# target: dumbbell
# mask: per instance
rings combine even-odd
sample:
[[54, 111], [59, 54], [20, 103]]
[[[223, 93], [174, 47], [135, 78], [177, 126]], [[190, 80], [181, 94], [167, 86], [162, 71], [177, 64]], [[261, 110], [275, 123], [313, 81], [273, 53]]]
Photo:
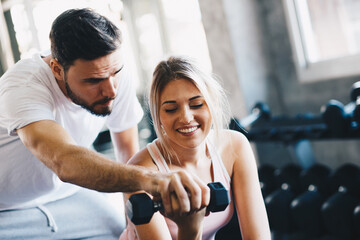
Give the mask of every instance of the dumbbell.
[[360, 198], [360, 168], [359, 166], [352, 163], [344, 163], [335, 170], [330, 176], [329, 183], [330, 193], [333, 194], [338, 191], [339, 191], [340, 188], [343, 189], [350, 194], [356, 196], [354, 197]]
[[289, 164], [279, 169], [276, 169], [274, 174], [279, 188], [269, 194], [265, 198], [265, 204], [269, 220], [270, 227], [273, 232], [279, 235], [285, 235], [293, 231], [293, 225], [290, 220], [290, 204], [292, 200], [296, 197], [300, 190], [299, 175], [300, 177], [301, 167], [295, 164]]
[[300, 175], [300, 180], [302, 189], [307, 189], [303, 193], [298, 196], [292, 201], [290, 205], [291, 221], [293, 222], [296, 229], [306, 235], [308, 239], [319, 236], [323, 231], [321, 219], [321, 214], [320, 210], [323, 203], [328, 196], [330, 191], [327, 186], [329, 177], [331, 171], [330, 168], [324, 165], [316, 163], [309, 168], [302, 171]]
[[356, 106], [355, 107], [353, 113], [353, 119], [358, 123], [356, 124], [360, 125], [360, 81], [356, 82], [352, 85], [351, 95], [350, 93], [351, 101], [355, 103]]
[[240, 120], [233, 118], [230, 123], [229, 128], [235, 130], [245, 133], [247, 132], [244, 129], [250, 126], [256, 122], [264, 120], [270, 120], [271, 116], [271, 114], [268, 105], [262, 102], [257, 102], [252, 109], [250, 115], [249, 115], [245, 117]]
[[[153, 201], [146, 193], [133, 194], [126, 203], [126, 211], [127, 215], [132, 222], [136, 225], [145, 224], [149, 222], [156, 211], [163, 210], [162, 202]], [[230, 201], [228, 192], [223, 185], [219, 182], [215, 182], [207, 184], [210, 189], [210, 202], [208, 206], [207, 205], [207, 210], [211, 212], [216, 212], [223, 211], [228, 206]]]
[[358, 226], [354, 226], [353, 217], [354, 210], [360, 200], [359, 196], [360, 182], [360, 169], [356, 164], [346, 163], [339, 167], [334, 173], [330, 175], [330, 185], [334, 191], [337, 187], [339, 189], [323, 203], [321, 210], [323, 226], [324, 226], [327, 232], [342, 239], [354, 239], [355, 231]]
[[271, 165], [267, 164], [262, 164], [264, 165], [259, 166], [258, 171], [259, 180], [263, 197], [264, 198], [276, 189], [277, 185], [274, 173], [275, 171], [275, 167]]
[[357, 125], [356, 128], [359, 128], [360, 120], [360, 81], [353, 84], [351, 90], [350, 94], [350, 98], [351, 102], [346, 105], [342, 104], [340, 101], [332, 99], [325, 105], [321, 107], [322, 117], [328, 128], [329, 132], [332, 137], [344, 137], [350, 132], [354, 130], [354, 123]]
[[358, 238], [356, 239], [360, 239], [360, 228], [357, 226], [360, 226], [360, 205], [357, 205], [354, 210], [353, 214], [354, 216], [353, 218], [354, 226], [356, 226], [356, 234]]
[[327, 127], [329, 133], [331, 137], [344, 137], [347, 133], [350, 127], [351, 117], [352, 111], [351, 114], [347, 111], [344, 105], [344, 104], [337, 100], [333, 99], [331, 99], [327, 104], [321, 107], [321, 112], [322, 118], [324, 121]]

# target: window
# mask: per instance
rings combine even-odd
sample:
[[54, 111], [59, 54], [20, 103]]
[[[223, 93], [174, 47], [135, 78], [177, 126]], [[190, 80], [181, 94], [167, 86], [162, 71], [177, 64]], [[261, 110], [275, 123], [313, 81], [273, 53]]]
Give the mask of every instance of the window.
[[144, 93], [148, 84], [151, 79], [153, 71], [157, 63], [170, 55], [187, 55], [196, 59], [207, 68], [211, 70], [211, 65], [205, 33], [201, 19], [200, 8], [197, 0], [184, 0], [180, 1], [176, 0], [123, 0], [124, 4], [124, 20], [128, 25], [137, 64], [136, 65], [140, 74], [143, 87], [141, 91]]
[[354, 0], [328, 0], [324, 1], [314, 0], [283, 0], [287, 19], [292, 47], [294, 54], [297, 72], [300, 81], [305, 82], [353, 76], [360, 75], [360, 68], [358, 65], [360, 61], [360, 16], [358, 13], [360, 10], [360, 1]]
[[120, 24], [120, 13], [122, 6], [121, 1], [115, 0], [108, 0], [100, 2], [95, 0], [64, 0], [60, 1], [40, 0], [35, 0], [31, 1], [25, 0], [20, 0], [18, 1], [4, 1], [3, 8], [4, 13], [8, 12], [10, 17], [7, 21], [11, 21], [13, 25], [13, 29], [8, 29], [14, 32], [15, 36], [15, 40], [19, 51], [19, 56], [15, 56], [16, 61], [20, 59], [29, 57], [35, 52], [46, 50], [50, 48], [50, 43], [48, 38], [52, 22], [59, 14], [68, 9], [73, 8], [77, 8], [88, 7], [94, 9], [100, 13], [105, 15], [118, 25]]

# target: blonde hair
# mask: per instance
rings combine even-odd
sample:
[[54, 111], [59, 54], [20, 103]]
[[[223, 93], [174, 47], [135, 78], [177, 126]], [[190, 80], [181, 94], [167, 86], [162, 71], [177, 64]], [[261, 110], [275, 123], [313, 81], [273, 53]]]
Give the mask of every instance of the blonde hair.
[[159, 63], [154, 70], [152, 82], [150, 87], [149, 100], [149, 107], [153, 123], [154, 129], [160, 141], [159, 142], [166, 158], [170, 161], [173, 159], [179, 160], [175, 152], [171, 147], [166, 138], [162, 129], [159, 116], [160, 114], [160, 95], [167, 84], [172, 81], [179, 79], [186, 79], [193, 83], [199, 90], [202, 94], [210, 111], [212, 119], [212, 127], [218, 139], [219, 134], [221, 129], [227, 128], [230, 120], [230, 110], [225, 93], [222, 87], [212, 74], [205, 71], [193, 60], [187, 57], [173, 56]]

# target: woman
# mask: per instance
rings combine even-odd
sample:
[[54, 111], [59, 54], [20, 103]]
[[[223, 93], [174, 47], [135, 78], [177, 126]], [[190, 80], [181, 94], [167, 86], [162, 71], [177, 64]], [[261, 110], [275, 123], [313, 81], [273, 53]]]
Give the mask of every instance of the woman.
[[[214, 239], [217, 230], [229, 222], [236, 207], [243, 239], [270, 239], [270, 232], [265, 208], [258, 179], [256, 162], [248, 140], [240, 132], [224, 129], [229, 120], [225, 95], [221, 87], [214, 78], [188, 59], [179, 57], [171, 57], [166, 61], [160, 62], [154, 71], [149, 100], [151, 115], [158, 138], [134, 156], [128, 163], [164, 172], [176, 171], [182, 169], [198, 177], [205, 183], [219, 181], [230, 191], [232, 201], [225, 211], [216, 213], [211, 213], [206, 217], [205, 209], [185, 216], [176, 215], [165, 217], [157, 211], [148, 224], [134, 226], [129, 220], [127, 229], [122, 235], [120, 239]], [[177, 208], [175, 200], [172, 208]]]

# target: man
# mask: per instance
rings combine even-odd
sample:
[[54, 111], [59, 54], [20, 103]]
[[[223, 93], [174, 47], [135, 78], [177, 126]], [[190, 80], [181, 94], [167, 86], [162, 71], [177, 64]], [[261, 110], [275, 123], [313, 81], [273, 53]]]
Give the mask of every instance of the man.
[[[195, 177], [183, 172], [172, 174], [160, 174], [123, 164], [138, 151], [137, 125], [143, 114], [130, 79], [126, 74], [126, 62], [122, 61], [121, 36], [119, 29], [104, 17], [88, 9], [73, 9], [63, 13], [54, 22], [50, 33], [51, 47], [51, 55], [47, 56], [35, 55], [30, 59], [20, 61], [0, 78], [0, 237], [7, 239], [48, 239], [52, 238], [63, 239], [117, 239], [124, 227], [123, 219], [105, 202], [104, 197], [100, 192], [131, 192], [139, 190], [145, 190], [164, 202], [166, 214], [171, 215], [170, 195], [175, 192], [182, 212], [197, 210], [209, 203], [209, 191], [205, 185]], [[121, 163], [112, 161], [88, 148], [105, 125], [109, 128], [116, 151]]]

